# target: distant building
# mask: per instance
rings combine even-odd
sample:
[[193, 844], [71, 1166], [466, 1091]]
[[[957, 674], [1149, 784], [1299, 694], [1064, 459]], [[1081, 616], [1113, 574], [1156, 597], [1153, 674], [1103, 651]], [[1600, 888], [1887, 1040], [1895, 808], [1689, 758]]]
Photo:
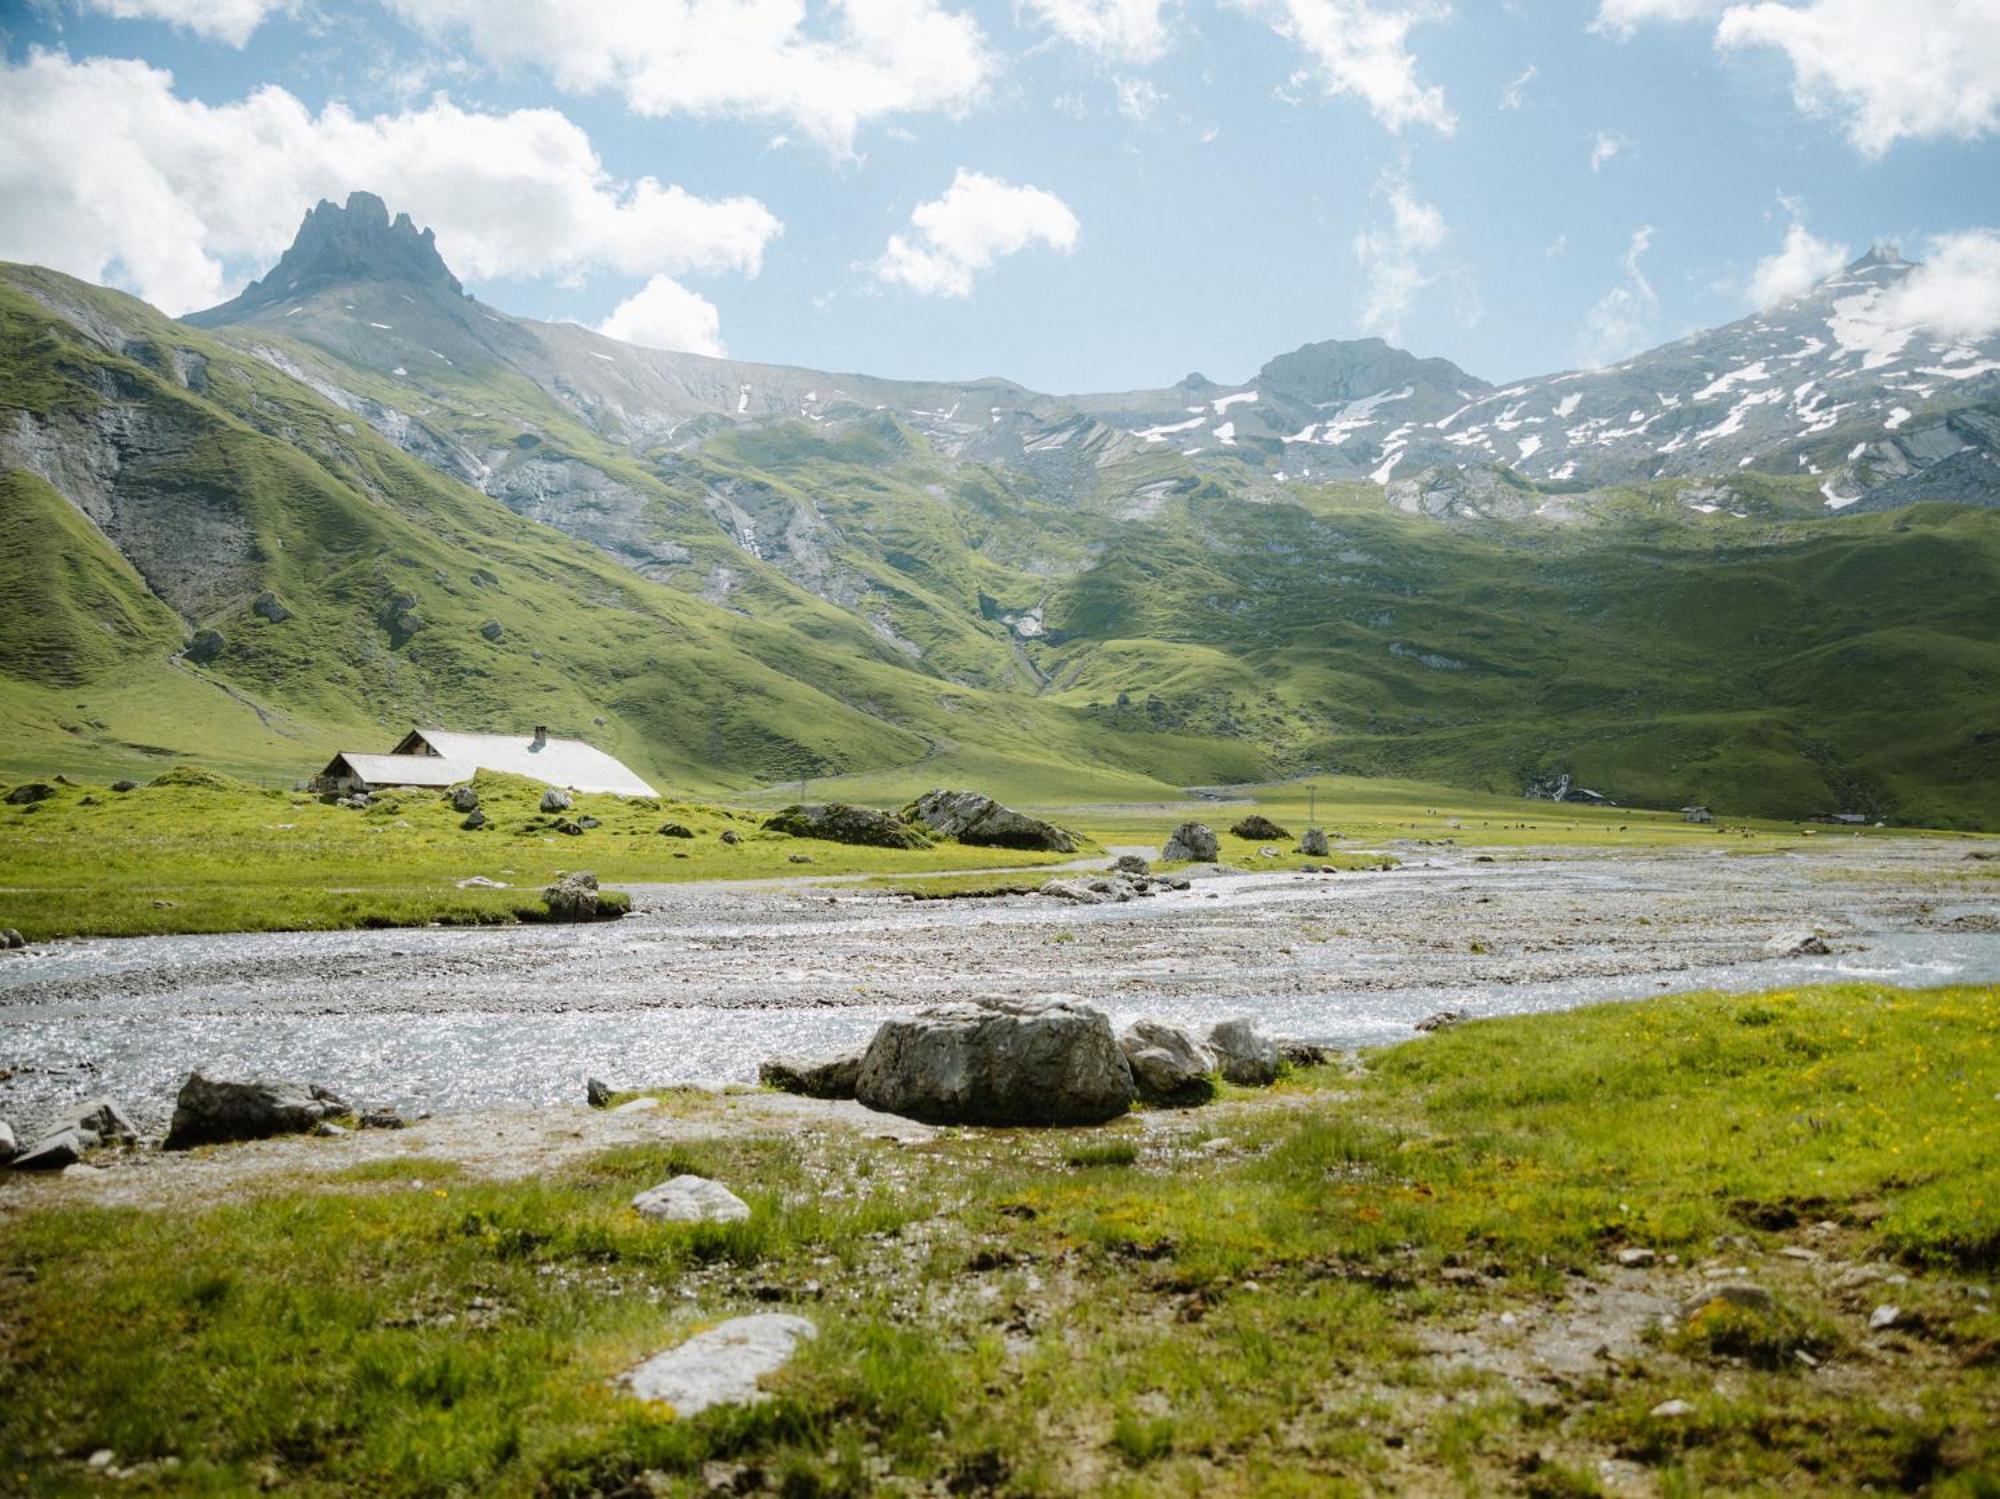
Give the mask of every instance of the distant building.
[[1706, 806], [1696, 805], [1692, 805], [1681, 808], [1685, 822], [1696, 824], [1706, 824], [1714, 822], [1712, 814]]
[[1865, 825], [1868, 820], [1866, 814], [1854, 812], [1820, 813], [1811, 818], [1812, 822], [1824, 825], [1839, 825], [1858, 826]]
[[479, 770], [509, 773], [573, 791], [652, 797], [657, 792], [624, 763], [579, 739], [549, 737], [546, 727], [536, 726], [532, 739], [514, 735], [464, 733], [434, 728], [415, 728], [386, 755], [346, 750], [337, 754], [313, 781], [314, 790], [343, 795], [393, 788], [440, 789], [471, 780]]

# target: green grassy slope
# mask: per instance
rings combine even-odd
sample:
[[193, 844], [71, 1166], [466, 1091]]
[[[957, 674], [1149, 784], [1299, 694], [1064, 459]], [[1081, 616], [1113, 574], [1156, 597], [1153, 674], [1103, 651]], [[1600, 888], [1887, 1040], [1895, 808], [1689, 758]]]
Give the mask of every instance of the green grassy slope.
[[[1020, 801], [1156, 799], [1172, 788], [1344, 769], [1517, 794], [1530, 776], [1564, 771], [1622, 801], [1785, 817], [1843, 809], [1942, 825], [2000, 827], [2000, 781], [1986, 769], [2000, 731], [2000, 514], [1935, 505], [1875, 516], [1818, 517], [1797, 483], [1764, 481], [1749, 520], [1696, 516], [1658, 486], [1560, 501], [1588, 513], [1578, 524], [1443, 525], [1386, 510], [1374, 485], [1251, 491], [1148, 452], [1103, 464], [1088, 504], [1023, 472], [950, 458], [887, 412], [817, 425], [796, 421], [633, 438], [605, 433], [517, 370], [468, 356], [412, 385], [261, 328], [206, 335], [54, 274], [15, 267], [0, 276], [0, 397], [58, 435], [143, 411], [152, 528], [111, 529], [153, 594], [105, 543], [49, 517], [50, 492], [18, 477], [0, 492], [0, 524], [30, 530], [74, 567], [14, 561], [37, 605], [0, 620], [0, 648], [29, 666], [0, 678], [18, 733], [0, 769], [111, 771], [157, 750], [289, 780], [338, 743], [371, 745], [415, 719], [497, 728], [541, 721], [594, 738], [670, 786], [735, 791], [808, 776], [904, 790], [968, 780]], [[594, 469], [623, 491], [637, 545], [685, 560], [637, 575], [620, 558], [529, 521], [378, 437], [367, 423], [274, 368], [260, 349], [358, 403], [405, 404], [439, 464], [530, 452]], [[166, 516], [186, 515], [219, 538], [208, 568], [146, 558]], [[224, 645], [206, 664], [167, 660], [175, 636], [216, 629]], [[1003, 619], [1040, 607], [1046, 633], [1017, 637]], [[266, 590], [292, 617], [258, 614]]]

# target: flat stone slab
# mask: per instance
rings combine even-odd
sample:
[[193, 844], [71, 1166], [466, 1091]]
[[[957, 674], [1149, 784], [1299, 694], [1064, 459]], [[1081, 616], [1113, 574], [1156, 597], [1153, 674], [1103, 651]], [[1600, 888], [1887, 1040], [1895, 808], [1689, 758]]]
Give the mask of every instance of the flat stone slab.
[[688, 1417], [717, 1405], [758, 1403], [769, 1398], [758, 1381], [782, 1367], [790, 1358], [800, 1340], [816, 1337], [816, 1327], [807, 1319], [792, 1314], [766, 1313], [733, 1318], [649, 1359], [618, 1377], [617, 1384], [641, 1400], [669, 1405], [677, 1416]]
[[750, 1207], [721, 1183], [686, 1173], [636, 1195], [630, 1204], [642, 1216], [656, 1221], [689, 1222], [746, 1220], [750, 1215]]

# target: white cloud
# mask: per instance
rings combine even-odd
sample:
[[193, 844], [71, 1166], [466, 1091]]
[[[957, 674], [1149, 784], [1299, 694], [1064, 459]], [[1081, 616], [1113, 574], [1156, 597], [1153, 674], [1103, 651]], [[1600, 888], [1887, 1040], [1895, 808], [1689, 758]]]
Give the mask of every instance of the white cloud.
[[961, 113], [979, 99], [996, 66], [983, 33], [971, 15], [944, 10], [935, 0], [819, 0], [809, 9], [807, 0], [384, 0], [425, 35], [440, 40], [459, 38], [489, 64], [540, 69], [565, 91], [617, 91], [631, 111], [645, 116], [754, 117], [787, 120], [830, 150], [848, 155], [862, 123], [913, 112]]
[[910, 214], [915, 236], [892, 235], [874, 270], [882, 281], [906, 285], [922, 294], [963, 297], [970, 294], [975, 277], [998, 259], [1039, 244], [1068, 255], [1075, 248], [1080, 232], [1079, 220], [1060, 198], [1041, 188], [1014, 185], [961, 167], [942, 197], [921, 204]]
[[720, 316], [714, 304], [664, 274], [653, 276], [639, 291], [619, 304], [596, 330], [606, 336], [652, 349], [720, 356], [727, 353], [719, 335]]
[[1643, 22], [1716, 19], [1717, 48], [1773, 47], [1784, 53], [1793, 70], [1795, 102], [1803, 112], [1841, 119], [1851, 143], [1865, 155], [1877, 158], [1902, 139], [1977, 138], [2000, 130], [2000, 6], [1989, 0], [1715, 0], [1601, 0], [1596, 28], [1628, 38]]
[[1156, 61], [1168, 51], [1171, 35], [1164, 13], [1164, 0], [1026, 0], [1027, 6], [1058, 37], [1120, 64], [1142, 65]]
[[1900, 139], [1974, 138], [2000, 129], [2000, 6], [1989, 0], [1813, 0], [1803, 5], [1767, 3], [1731, 6], [1719, 23], [1716, 42], [1723, 48], [1762, 45], [1780, 48], [1793, 64], [1795, 100], [1804, 112], [1844, 116], [1849, 139], [1865, 156], [1880, 156]]
[[1449, 229], [1440, 210], [1418, 197], [1404, 180], [1391, 176], [1377, 189], [1386, 197], [1391, 211], [1387, 225], [1361, 231], [1353, 240], [1353, 252], [1364, 273], [1366, 288], [1361, 322], [1366, 329], [1393, 340], [1400, 339], [1401, 323], [1419, 293], [1438, 279], [1433, 259], [1448, 239]]
[[1601, 131], [1594, 136], [1590, 158], [1590, 167], [1593, 174], [1601, 172], [1603, 167], [1619, 156], [1630, 143], [1623, 137]]
[[1440, 86], [1423, 84], [1418, 79], [1416, 58], [1408, 47], [1408, 33], [1417, 24], [1445, 19], [1451, 12], [1440, 0], [1256, 0], [1228, 0], [1234, 6], [1266, 21], [1276, 32], [1301, 48], [1315, 64], [1312, 73], [1328, 95], [1355, 94], [1383, 124], [1398, 130], [1410, 125], [1425, 125], [1449, 136], [1458, 123]]
[[1503, 110], [1518, 110], [1522, 107], [1525, 89], [1538, 75], [1538, 69], [1534, 64], [1530, 64], [1519, 74], [1509, 82], [1503, 91], [1500, 106]]
[[263, 87], [239, 102], [212, 106], [176, 95], [171, 74], [134, 60], [73, 61], [58, 53], [36, 52], [20, 65], [0, 64], [0, 192], [0, 254], [119, 284], [175, 314], [221, 301], [277, 257], [314, 201], [364, 187], [437, 230], [440, 249], [456, 271], [470, 279], [733, 270], [755, 275], [780, 222], [753, 198], [703, 199], [648, 177], [629, 183], [610, 177], [581, 129], [553, 109], [491, 114], [463, 110], [441, 95], [422, 108], [362, 119], [335, 103], [315, 115], [283, 88]]
[[1642, 24], [1655, 21], [1678, 22], [1707, 19], [1726, 9], [1731, 0], [1600, 0], [1599, 11], [1592, 29], [1627, 38]]
[[296, 14], [299, 0], [81, 0], [84, 9], [119, 18], [160, 21], [190, 31], [206, 39], [241, 48], [271, 14]]
[[1931, 240], [1926, 261], [1880, 298], [1879, 314], [1890, 327], [1923, 327], [1948, 338], [1978, 340], [2000, 333], [2000, 232], [1987, 227], [1940, 235]]
[[1594, 368], [1614, 364], [1650, 345], [1658, 309], [1657, 295], [1643, 271], [1643, 260], [1650, 248], [1656, 231], [1649, 224], [1635, 231], [1621, 260], [1624, 279], [1609, 290], [1589, 312], [1578, 348], [1583, 364]]
[[1751, 304], [1761, 309], [1771, 308], [1804, 296], [1821, 281], [1841, 269], [1852, 258], [1848, 246], [1819, 239], [1806, 228], [1798, 204], [1786, 202], [1793, 215], [1782, 248], [1757, 264], [1748, 286]]

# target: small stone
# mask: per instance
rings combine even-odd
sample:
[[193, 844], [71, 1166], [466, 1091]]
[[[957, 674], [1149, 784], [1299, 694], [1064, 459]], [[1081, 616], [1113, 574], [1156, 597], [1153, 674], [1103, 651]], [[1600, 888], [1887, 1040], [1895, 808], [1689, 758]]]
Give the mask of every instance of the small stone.
[[24, 937], [17, 929], [8, 928], [0, 931], [0, 949], [11, 950], [24, 950], [28, 945]]
[[406, 1127], [406, 1121], [399, 1115], [385, 1109], [362, 1114], [356, 1122], [360, 1129], [401, 1129]]
[[1796, 1245], [1788, 1245], [1781, 1248], [1779, 1252], [1781, 1256], [1803, 1262], [1817, 1262], [1820, 1257], [1816, 1251]]
[[87, 1460], [87, 1466], [94, 1469], [101, 1469], [108, 1468], [115, 1461], [115, 1452], [111, 1449], [98, 1449], [90, 1454]]
[[596, 1077], [588, 1077], [585, 1084], [586, 1098], [590, 1108], [606, 1108], [618, 1090]]
[[449, 800], [453, 809], [461, 813], [469, 813], [480, 808], [480, 799], [476, 790], [471, 784], [453, 787], [449, 794]]
[[1297, 852], [1307, 857], [1322, 858], [1330, 856], [1330, 846], [1327, 834], [1320, 828], [1308, 828], [1299, 840]]
[[769, 1058], [759, 1065], [759, 1081], [762, 1085], [793, 1094], [824, 1099], [851, 1099], [855, 1096], [863, 1053], [857, 1050], [822, 1061], [785, 1057]]
[[720, 841], [725, 844], [734, 846], [741, 843], [741, 838], [735, 829], [725, 829], [720, 836]]
[[801, 853], [795, 853], [788, 856], [790, 864], [810, 864], [814, 862], [812, 856]]
[[342, 1136], [350, 1132], [341, 1126], [323, 1120], [315, 1128], [313, 1132], [317, 1137], [328, 1138]]
[[1877, 1307], [1870, 1316], [1869, 1323], [1870, 1331], [1878, 1332], [1887, 1330], [1897, 1325], [1901, 1317], [1901, 1308], [1892, 1304], [1884, 1304]]
[[741, 1221], [750, 1218], [750, 1207], [722, 1184], [696, 1175], [682, 1174], [636, 1195], [631, 1202], [633, 1209], [649, 1220], [674, 1222]]
[[567, 790], [556, 787], [550, 787], [543, 792], [539, 805], [540, 811], [544, 813], [551, 813], [570, 810], [572, 803], [572, 796]]
[[12, 1126], [4, 1120], [0, 1120], [0, 1165], [10, 1161], [19, 1153], [18, 1141]]
[[1711, 1305], [1720, 1302], [1756, 1312], [1768, 1312], [1774, 1309], [1775, 1301], [1769, 1291], [1751, 1283], [1727, 1282], [1713, 1285], [1681, 1305], [1679, 1314], [1682, 1321], [1691, 1320]]
[[695, 836], [692, 830], [683, 824], [670, 822], [662, 825], [657, 831], [659, 836], [677, 839], [691, 839]]
[[1617, 1260], [1620, 1265], [1627, 1268], [1643, 1268], [1653, 1266], [1656, 1261], [1656, 1254], [1654, 1250], [1644, 1247], [1630, 1247], [1619, 1252]]
[[652, 1111], [659, 1107], [659, 1100], [652, 1096], [644, 1096], [626, 1101], [610, 1111], [616, 1115], [633, 1114]]
[[785, 1313], [763, 1313], [729, 1320], [707, 1330], [627, 1371], [615, 1382], [641, 1400], [662, 1403], [683, 1419], [717, 1405], [756, 1403], [767, 1399], [758, 1382], [787, 1363], [799, 1341], [816, 1336], [816, 1328], [808, 1319]]
[[488, 822], [487, 814], [483, 810], [475, 809], [466, 815], [460, 826], [467, 830], [478, 830], [484, 828]]
[[1693, 1414], [1694, 1408], [1688, 1401], [1681, 1399], [1670, 1399], [1651, 1408], [1650, 1415], [1658, 1419], [1679, 1419]]

